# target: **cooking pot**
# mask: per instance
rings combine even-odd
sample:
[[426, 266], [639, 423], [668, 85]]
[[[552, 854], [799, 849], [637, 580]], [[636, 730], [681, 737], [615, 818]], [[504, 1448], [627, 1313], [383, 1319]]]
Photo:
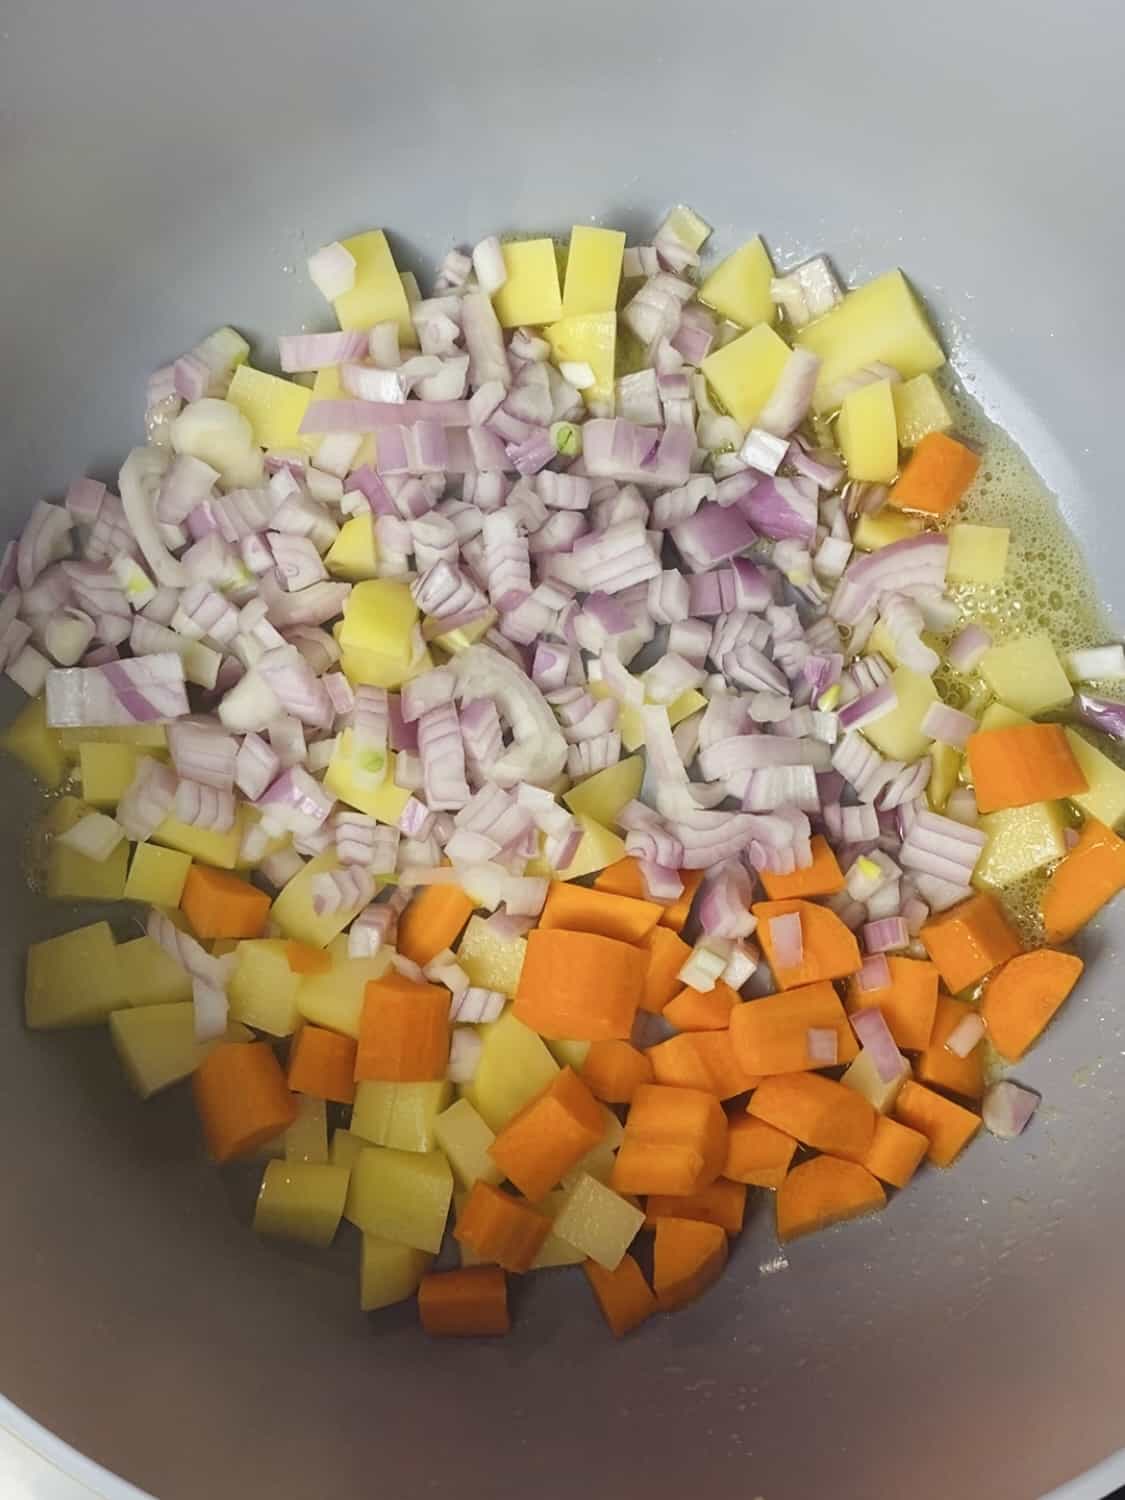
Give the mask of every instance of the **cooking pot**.
[[[1119, 403], [1125, 330], [1120, 179], [1125, 11], [1105, 0], [945, 0], [944, 4], [619, 0], [379, 6], [370, 0], [195, 0], [181, 7], [144, 0], [9, 0], [0, 19], [1, 437], [7, 536], [39, 495], [57, 498], [78, 472], [109, 478], [139, 435], [145, 376], [219, 323], [234, 322], [273, 359], [273, 335], [329, 325], [303, 263], [319, 244], [376, 224], [389, 228], [398, 260], [428, 282], [445, 249], [497, 231], [563, 231], [588, 219], [646, 238], [672, 201], [688, 201], [712, 223], [720, 252], [760, 229], [781, 266], [824, 248], [851, 282], [901, 263], [933, 308], [959, 376], [1030, 455], [1084, 543], [1098, 588], [1111, 609], [1125, 602]], [[1125, 1279], [1117, 1236], [1125, 1219], [1121, 1116], [1125, 1069], [1117, 950], [1125, 907], [1105, 914], [1079, 941], [1090, 970], [1063, 1014], [1014, 1075], [1045, 1096], [1038, 1118], [1018, 1142], [981, 1139], [954, 1171], [925, 1170], [882, 1216], [778, 1250], [763, 1193], [720, 1284], [696, 1305], [619, 1344], [608, 1339], [581, 1275], [550, 1272], [515, 1290], [516, 1331], [504, 1342], [430, 1343], [405, 1307], [367, 1319], [358, 1312], [354, 1241], [324, 1256], [257, 1243], [249, 1226], [255, 1175], [205, 1163], [185, 1087], [141, 1104], [126, 1088], [104, 1032], [26, 1033], [19, 1004], [24, 945], [80, 920], [31, 894], [20, 861], [37, 794], [24, 774], [4, 763], [3, 836], [2, 1179], [0, 1390], [73, 1448], [162, 1500], [347, 1500], [372, 1494], [486, 1500], [519, 1487], [548, 1500], [574, 1495], [721, 1496], [1030, 1500], [1103, 1459], [1124, 1441]], [[115, 1495], [128, 1493], [57, 1446], [56, 1461]]]

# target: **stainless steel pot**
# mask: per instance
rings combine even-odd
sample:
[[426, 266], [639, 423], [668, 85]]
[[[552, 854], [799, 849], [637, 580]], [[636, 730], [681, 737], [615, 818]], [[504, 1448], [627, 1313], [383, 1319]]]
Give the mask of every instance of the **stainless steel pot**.
[[[718, 0], [696, 9], [647, 0], [491, 0], [485, 5], [209, 0], [174, 7], [159, 0], [10, 0], [0, 17], [0, 201], [3, 211], [0, 410], [8, 534], [38, 494], [56, 495], [83, 468], [108, 476], [136, 436], [146, 372], [228, 320], [254, 336], [323, 325], [324, 310], [301, 272], [307, 251], [345, 232], [385, 224], [405, 262], [425, 273], [454, 240], [593, 218], [637, 231], [680, 198], [714, 221], [719, 250], [760, 228], [781, 260], [826, 247], [851, 278], [903, 263], [937, 310], [958, 370], [1037, 463], [1084, 542], [1108, 604], [1124, 603], [1120, 494], [1122, 57], [1125, 13], [1105, 0], [947, 0], [943, 6]], [[505, 1343], [436, 1347], [394, 1313], [369, 1326], [357, 1312], [351, 1255], [311, 1257], [256, 1245], [248, 1227], [248, 1188], [203, 1164], [183, 1089], [143, 1106], [127, 1093], [101, 1034], [25, 1034], [17, 1001], [24, 943], [73, 922], [28, 894], [17, 857], [34, 793], [5, 765], [2, 1038], [0, 1390], [78, 1449], [165, 1500], [457, 1495], [478, 1500], [524, 1485], [546, 1500], [574, 1494], [759, 1496], [1027, 1500], [1100, 1460], [1125, 1440], [1121, 1393], [1125, 1292], [1116, 1237], [1125, 1218], [1120, 1117], [1125, 1068], [1115, 951], [1125, 909], [1107, 915], [1083, 941], [1090, 975], [1019, 1075], [1048, 1101], [1024, 1140], [979, 1142], [953, 1173], [928, 1171], [879, 1218], [778, 1251], [762, 1204], [721, 1285], [698, 1305], [618, 1346], [604, 1336], [581, 1277], [554, 1273], [517, 1291], [517, 1332]]]

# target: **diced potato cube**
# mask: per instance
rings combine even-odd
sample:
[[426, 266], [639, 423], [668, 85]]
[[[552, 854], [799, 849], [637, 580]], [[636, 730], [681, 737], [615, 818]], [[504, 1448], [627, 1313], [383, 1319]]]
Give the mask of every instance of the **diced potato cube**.
[[576, 224], [572, 229], [567, 258], [562, 307], [563, 317], [616, 311], [626, 234], [620, 231]]
[[275, 899], [271, 908], [271, 918], [288, 938], [323, 948], [350, 924], [361, 908], [362, 903], [344, 906], [334, 912], [318, 914], [313, 906], [313, 883], [318, 874], [339, 869], [340, 865], [333, 849], [314, 857], [289, 881]]
[[588, 1054], [591, 1045], [589, 1041], [561, 1039], [547, 1041], [548, 1048], [561, 1067], [571, 1067], [575, 1072], [580, 1072]]
[[930, 677], [899, 666], [891, 677], [898, 697], [897, 707], [891, 712], [863, 729], [863, 734], [883, 755], [893, 759], [912, 761], [925, 754], [931, 746], [931, 738], [922, 732], [921, 723], [929, 706], [939, 698]]
[[924, 523], [918, 518], [888, 507], [877, 513], [862, 515], [856, 523], [853, 533], [853, 543], [858, 550], [873, 551], [920, 533]]
[[90, 1025], [103, 1021], [120, 1005], [114, 940], [108, 924], [104, 920], [28, 947], [25, 992], [25, 1017], [27, 1025], [33, 1029]]
[[963, 753], [953, 746], [935, 742], [931, 747], [932, 772], [926, 793], [931, 809], [940, 812], [944, 810], [950, 794], [957, 783], [963, 760]]
[[435, 1254], [440, 1248], [452, 1198], [453, 1180], [450, 1166], [441, 1152], [418, 1153], [371, 1146], [361, 1152], [352, 1169], [345, 1216], [365, 1233]]
[[286, 1162], [325, 1166], [329, 1162], [326, 1101], [307, 1095], [300, 1095], [298, 1102], [298, 1111], [295, 1121], [284, 1131]]
[[838, 439], [850, 480], [887, 484], [894, 480], [898, 467], [898, 443], [891, 383], [888, 379], [874, 382], [851, 392], [843, 401], [837, 425]]
[[1086, 816], [1094, 818], [1113, 828], [1125, 817], [1125, 771], [1076, 731], [1069, 729], [1066, 732], [1069, 745], [1088, 783], [1088, 790], [1069, 798]]
[[1003, 703], [993, 702], [985, 709], [980, 721], [980, 731], [984, 732], [1026, 724], [1031, 722], [1027, 715], [1020, 713]]
[[979, 670], [990, 688], [1005, 703], [1020, 712], [1033, 716], [1068, 703], [1073, 695], [1073, 689], [1051, 641], [1044, 632], [1011, 640], [990, 648], [981, 661]]
[[899, 446], [911, 450], [930, 432], [948, 432], [954, 425], [953, 416], [931, 374], [921, 374], [911, 379], [895, 384], [892, 392], [895, 408]]
[[59, 842], [57, 836], [68, 831], [92, 811], [88, 804], [72, 796], [64, 796], [51, 804], [43, 821], [43, 830], [48, 835], [46, 891], [50, 898], [60, 900], [87, 900], [106, 901], [119, 900], [123, 897], [129, 845], [121, 841], [105, 861], [97, 861]]
[[947, 570], [948, 580], [957, 583], [993, 584], [1002, 581], [1005, 575], [1010, 535], [1008, 528], [982, 526], [966, 523], [953, 524], [948, 533], [950, 546]]
[[452, 1097], [452, 1084], [445, 1080], [409, 1083], [376, 1081], [365, 1081], [357, 1083], [350, 1130], [372, 1144], [413, 1152], [430, 1152], [439, 1144], [435, 1128], [436, 1119], [448, 1106]]
[[396, 266], [385, 233], [380, 229], [372, 229], [341, 242], [356, 261], [354, 287], [334, 300], [334, 306], [341, 329], [367, 330], [381, 322], [394, 321], [398, 323], [400, 343], [414, 347], [416, 340], [405, 288]]
[[331, 1244], [341, 1219], [348, 1190], [349, 1174], [345, 1169], [324, 1164], [293, 1161], [271, 1161], [265, 1168], [254, 1217], [254, 1230], [260, 1234], [294, 1240], [325, 1249]]
[[224, 833], [197, 828], [172, 817], [165, 818], [151, 837], [157, 843], [179, 851], [204, 864], [231, 871], [235, 868], [249, 811], [248, 805], [239, 803], [233, 828]]
[[166, 751], [167, 745], [166, 725], [155, 723], [107, 726], [66, 726], [55, 731], [67, 758], [73, 761], [78, 760], [82, 743], [121, 743], [130, 745], [138, 750], [150, 753]]
[[582, 832], [582, 839], [569, 866], [554, 872], [559, 880], [576, 880], [586, 875], [595, 873], [624, 857], [626, 853], [624, 842], [619, 836], [584, 813], [577, 813], [576, 817]]
[[46, 788], [53, 790], [61, 784], [66, 770], [64, 744], [61, 732], [47, 726], [45, 698], [41, 696], [28, 702], [0, 737], [0, 747], [21, 761]]
[[100, 742], [86, 742], [79, 746], [79, 767], [83, 800], [91, 806], [101, 809], [115, 808], [135, 775], [138, 752], [133, 746]]
[[118, 946], [115, 951], [118, 978], [117, 983], [121, 1006], [131, 1007], [172, 1004], [192, 1000], [192, 982], [190, 974], [150, 936], [144, 935]]
[[349, 958], [346, 952], [334, 956], [333, 968], [323, 974], [302, 975], [296, 993], [296, 1007], [301, 1016], [312, 1023], [358, 1038], [367, 983], [383, 977], [392, 963], [390, 949], [383, 949], [373, 958]]
[[291, 1035], [299, 1022], [296, 995], [301, 976], [290, 970], [285, 941], [277, 939], [250, 939], [238, 943], [237, 963], [227, 986], [231, 1018], [278, 1037]]
[[594, 372], [595, 384], [582, 393], [586, 403], [597, 402], [600, 410], [612, 412], [615, 395], [617, 315], [613, 310], [567, 317], [543, 330], [544, 335], [550, 344], [555, 362], [574, 362], [588, 364]]
[[[392, 689], [432, 669], [434, 662], [428, 647], [424, 647], [410, 664], [404, 665], [397, 658], [356, 647], [342, 649], [340, 668], [353, 687], [364, 684]], [[338, 639], [340, 626], [334, 627]]]
[[418, 609], [407, 584], [388, 579], [372, 579], [357, 583], [347, 601], [339, 637], [341, 648], [372, 651], [407, 666], [417, 654]]
[[635, 754], [587, 777], [563, 794], [563, 801], [572, 812], [586, 814], [601, 826], [610, 827], [616, 823], [623, 808], [639, 794], [644, 772], [644, 760]]
[[296, 449], [304, 451], [309, 441], [300, 433], [300, 427], [312, 399], [311, 389], [289, 380], [255, 369], [244, 363], [235, 371], [226, 399], [241, 411], [251, 425], [255, 442], [262, 448]]
[[[532, 1263], [531, 1270], [539, 1270], [581, 1264], [586, 1258], [584, 1252], [567, 1243], [552, 1228]], [[535, 1206], [535, 1210], [554, 1221], [567, 1200], [568, 1190], [564, 1188], [554, 1190]]]
[[202, 1043], [196, 1041], [194, 1007], [189, 1000], [173, 1004], [145, 1006], [139, 1009], [115, 1010], [109, 1017], [109, 1029], [112, 1042], [132, 1086], [143, 1099], [192, 1074], [219, 1041], [247, 1042], [253, 1040], [253, 1034], [239, 1023], [229, 1023], [225, 1037]]
[[179, 851], [164, 848], [145, 842], [135, 846], [124, 889], [125, 899], [162, 907], [178, 908], [186, 878], [192, 862], [190, 856]]
[[492, 1130], [497, 1132], [527, 1103], [546, 1088], [558, 1071], [558, 1067], [542, 1039], [514, 1016], [509, 1008], [496, 1022], [480, 1027], [482, 1048], [475, 1077], [472, 1082], [461, 1086], [461, 1096], [467, 1098]]
[[776, 308], [770, 293], [770, 284], [775, 272], [768, 253], [760, 237], [755, 237], [723, 260], [707, 275], [699, 289], [699, 299], [731, 321], [747, 329], [761, 323], [772, 323], [776, 317]]
[[360, 782], [355, 775], [352, 759], [352, 729], [344, 729], [338, 738], [325, 778], [325, 787], [338, 799], [384, 823], [396, 825], [411, 794], [394, 784], [395, 753], [389, 750], [387, 754], [387, 770], [385, 780], [373, 789]]
[[611, 1189], [586, 1173], [568, 1191], [555, 1220], [553, 1234], [608, 1270], [615, 1270], [644, 1222], [644, 1213]]
[[323, 559], [326, 569], [333, 577], [353, 582], [376, 579], [377, 573], [377, 551], [374, 532], [374, 517], [370, 511], [364, 511], [345, 521], [338, 535]]
[[875, 363], [886, 363], [898, 370], [905, 380], [938, 369], [946, 359], [925, 313], [901, 271], [896, 269], [847, 294], [841, 304], [796, 333], [796, 342], [823, 359], [814, 405], [818, 412], [829, 409], [833, 391], [843, 378]]
[[473, 986], [494, 990], [512, 999], [515, 995], [526, 952], [526, 939], [522, 937], [497, 937], [484, 917], [476, 913], [469, 920], [458, 946], [457, 961], [469, 978]]
[[547, 238], [504, 243], [502, 252], [507, 274], [507, 281], [492, 298], [499, 324], [504, 328], [555, 323], [562, 314], [562, 300], [559, 287], [558, 259], [554, 242]]
[[459, 1186], [468, 1189], [478, 1179], [498, 1186], [503, 1174], [489, 1154], [489, 1148], [495, 1139], [495, 1134], [467, 1099], [461, 1097], [437, 1116], [434, 1122], [434, 1135], [437, 1146], [445, 1153]]
[[728, 413], [744, 428], [752, 426], [774, 389], [791, 352], [784, 340], [766, 323], [760, 323], [705, 358], [701, 368], [711, 388]]
[[979, 828], [989, 836], [973, 872], [972, 885], [983, 889], [1000, 889], [1062, 857], [1066, 853], [1065, 820], [1060, 802], [1042, 802], [1016, 808], [1004, 809], [979, 817]]
[[910, 1065], [904, 1057], [901, 1071], [890, 1081], [883, 1080], [867, 1048], [862, 1048], [839, 1080], [845, 1085], [864, 1096], [880, 1114], [887, 1114], [892, 1110], [903, 1083], [912, 1075]]
[[361, 1151], [371, 1144], [362, 1137], [342, 1128], [337, 1128], [332, 1135], [329, 1154], [329, 1164], [346, 1168], [350, 1172]]
[[432, 1254], [387, 1240], [364, 1234], [362, 1242], [360, 1280], [360, 1307], [365, 1312], [377, 1310], [405, 1300], [414, 1295], [433, 1262]]

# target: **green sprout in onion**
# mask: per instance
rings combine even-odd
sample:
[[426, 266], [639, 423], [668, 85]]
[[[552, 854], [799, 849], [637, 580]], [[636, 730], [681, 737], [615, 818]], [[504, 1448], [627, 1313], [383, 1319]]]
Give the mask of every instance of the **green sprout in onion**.
[[549, 430], [551, 440], [557, 452], [565, 457], [576, 457], [582, 452], [582, 437], [581, 430], [574, 424], [567, 422], [560, 421], [553, 423]]

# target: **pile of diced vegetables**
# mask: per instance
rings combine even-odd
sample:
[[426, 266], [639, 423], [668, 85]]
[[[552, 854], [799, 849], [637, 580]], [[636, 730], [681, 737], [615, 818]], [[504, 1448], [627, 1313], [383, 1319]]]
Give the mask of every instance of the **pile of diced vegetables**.
[[[256, 1229], [326, 1247], [345, 1218], [362, 1233], [361, 1306], [370, 1310], [415, 1296], [430, 1333], [506, 1332], [507, 1274], [581, 1263], [614, 1334], [693, 1299], [720, 1274], [753, 1186], [773, 1193], [782, 1241], [878, 1208], [927, 1160], [948, 1166], [979, 1129], [1018, 1135], [1038, 1098], [994, 1070], [1025, 1055], [1080, 976], [1082, 961], [1054, 945], [1024, 951], [999, 894], [1032, 871], [1049, 872], [1041, 907], [1048, 944], [1065, 943], [1125, 882], [1125, 772], [1057, 714], [1121, 736], [1122, 710], [1071, 686], [1125, 676], [1120, 644], [1058, 655], [1044, 634], [993, 641], [946, 589], [1003, 578], [1008, 531], [950, 521], [978, 466], [933, 378], [944, 354], [905, 278], [896, 270], [846, 294], [821, 256], [779, 276], [759, 238], [702, 271], [706, 224], [679, 207], [645, 246], [602, 228], [450, 252], [425, 298], [377, 229], [317, 251], [308, 266], [340, 329], [279, 339], [280, 376], [253, 367], [245, 340], [226, 327], [151, 377], [144, 444], [125, 458], [117, 491], [82, 477], [60, 505], [40, 501], [0, 564], [0, 663], [32, 699], [3, 738], [49, 788], [45, 882], [52, 898], [144, 904], [146, 933], [120, 942], [102, 920], [30, 948], [25, 1013], [34, 1029], [107, 1023], [129, 1079], [143, 1097], [190, 1076], [204, 1141], [214, 1162], [264, 1162]], [[970, 713], [941, 701], [938, 670], [970, 684]]]

